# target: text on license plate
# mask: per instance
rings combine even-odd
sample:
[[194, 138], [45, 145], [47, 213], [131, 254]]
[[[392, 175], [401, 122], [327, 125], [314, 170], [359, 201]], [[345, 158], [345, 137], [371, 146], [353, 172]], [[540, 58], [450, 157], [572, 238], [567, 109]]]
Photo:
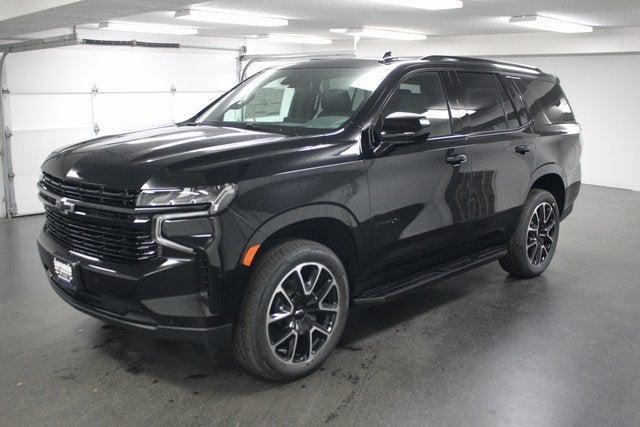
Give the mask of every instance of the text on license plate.
[[73, 278], [73, 271], [72, 266], [70, 263], [54, 258], [53, 262], [54, 264], [54, 272], [57, 277], [58, 278], [68, 283], [72, 282]]

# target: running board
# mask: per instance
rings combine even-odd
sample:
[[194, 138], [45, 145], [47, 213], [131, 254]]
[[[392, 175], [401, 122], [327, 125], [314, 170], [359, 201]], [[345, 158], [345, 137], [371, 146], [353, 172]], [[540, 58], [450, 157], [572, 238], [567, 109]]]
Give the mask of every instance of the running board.
[[501, 245], [437, 266], [409, 277], [372, 288], [364, 292], [354, 299], [354, 304], [361, 305], [371, 305], [380, 304], [402, 296], [423, 286], [464, 272], [494, 261], [500, 258], [506, 254], [507, 250], [505, 245]]

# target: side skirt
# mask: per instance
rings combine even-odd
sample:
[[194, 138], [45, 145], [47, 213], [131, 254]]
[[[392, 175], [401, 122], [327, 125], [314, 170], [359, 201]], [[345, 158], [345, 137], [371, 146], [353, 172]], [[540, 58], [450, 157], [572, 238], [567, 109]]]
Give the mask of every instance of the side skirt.
[[506, 254], [507, 250], [505, 245], [500, 245], [489, 249], [448, 262], [408, 277], [381, 285], [367, 290], [354, 299], [354, 304], [359, 305], [374, 305], [383, 303], [400, 297], [424, 286], [462, 273], [480, 266], [494, 261], [500, 258]]

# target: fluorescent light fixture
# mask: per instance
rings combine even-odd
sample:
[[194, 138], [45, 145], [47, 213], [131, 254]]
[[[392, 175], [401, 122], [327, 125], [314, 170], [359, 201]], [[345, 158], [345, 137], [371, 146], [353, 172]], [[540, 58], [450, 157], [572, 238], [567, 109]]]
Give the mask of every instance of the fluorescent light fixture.
[[277, 42], [290, 43], [306, 44], [319, 45], [324, 45], [331, 44], [332, 40], [327, 38], [312, 36], [300, 35], [292, 34], [288, 34], [270, 33], [272, 34], [260, 35], [258, 38]]
[[593, 31], [593, 27], [587, 25], [570, 22], [538, 15], [530, 15], [526, 16], [516, 16], [509, 19], [510, 24], [533, 29], [558, 32], [567, 33], [578, 33], [591, 32]]
[[425, 34], [383, 29], [365, 27], [360, 28], [338, 29], [332, 29], [329, 31], [336, 33], [340, 33], [363, 37], [402, 40], [427, 40], [427, 35]]
[[185, 10], [180, 10], [175, 13], [176, 18], [194, 21], [217, 23], [235, 25], [259, 26], [264, 27], [275, 27], [288, 25], [288, 19], [277, 18], [246, 14], [232, 13], [201, 9], [187, 9]]
[[111, 21], [109, 22], [104, 22], [99, 24], [99, 29], [109, 30], [131, 32], [152, 33], [161, 34], [184, 35], [194, 35], [198, 34], [198, 30], [195, 28], [171, 25], [153, 24], [139, 23], [115, 21]]
[[430, 10], [434, 10], [455, 9], [463, 7], [463, 0], [371, 0], [373, 1], [390, 5], [397, 6]]

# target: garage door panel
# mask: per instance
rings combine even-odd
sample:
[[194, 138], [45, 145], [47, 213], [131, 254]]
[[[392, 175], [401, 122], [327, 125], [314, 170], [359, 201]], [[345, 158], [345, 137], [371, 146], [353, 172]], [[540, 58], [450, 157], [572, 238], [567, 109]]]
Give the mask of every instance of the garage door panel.
[[14, 187], [18, 209], [18, 215], [26, 215], [40, 213], [43, 211], [42, 205], [37, 196], [37, 192], [36, 185], [39, 173], [31, 173], [27, 174], [16, 174], [14, 178]]
[[175, 93], [172, 99], [173, 119], [176, 123], [190, 118], [220, 96], [224, 92], [217, 92], [213, 93], [209, 92], [210, 93]]
[[[169, 90], [172, 84], [182, 91], [198, 91], [225, 90], [237, 83], [237, 66], [235, 53], [214, 54], [162, 52], [137, 49], [119, 50], [80, 48], [75, 47], [52, 50], [42, 50], [27, 52], [9, 56], [7, 60], [7, 84], [13, 92], [50, 92], [54, 87], [57, 92], [89, 92], [95, 83], [100, 92], [121, 92]], [[11, 70], [28, 70], [27, 74]]]
[[94, 118], [100, 129], [100, 136], [104, 135], [144, 129], [150, 127], [173, 123], [171, 112], [171, 93], [150, 93], [145, 94], [100, 94], [94, 98]]
[[190, 54], [188, 55], [182, 55], [180, 61], [176, 61], [173, 65], [175, 72], [172, 81], [178, 91], [188, 91], [192, 92], [209, 91], [218, 91], [223, 92], [228, 90], [232, 87], [237, 84], [237, 67], [235, 55], [209, 55], [204, 58], [199, 54]]
[[38, 172], [42, 163], [49, 154], [53, 151], [69, 145], [89, 139], [94, 137], [92, 130], [87, 127], [83, 128], [77, 128], [57, 130], [14, 131], [13, 136], [11, 141], [13, 169], [15, 174], [33, 174]]
[[35, 187], [41, 163], [51, 151], [67, 145], [95, 137], [94, 124], [99, 126], [98, 137], [169, 124], [188, 118], [237, 83], [236, 54], [231, 52], [190, 51], [98, 47], [76, 47], [24, 52], [9, 56], [5, 68], [10, 101], [7, 115], [13, 135], [11, 141], [15, 191], [19, 215], [42, 212], [42, 207], [37, 198]]
[[172, 63], [176, 61], [165, 54], [160, 53], [136, 51], [138, 52], [102, 52], [96, 60], [101, 65], [93, 72], [94, 82], [100, 92], [136, 92], [169, 91], [172, 83], [167, 77], [167, 73], [173, 74]]
[[84, 127], [92, 126], [91, 107], [91, 94], [57, 94], [53, 95], [47, 94], [12, 94], [10, 98], [11, 126], [14, 131], [45, 129], [60, 129]]
[[179, 91], [197, 91], [226, 90], [237, 83], [235, 55], [222, 55], [180, 54], [178, 61], [175, 53], [157, 52], [138, 52], [109, 52], [108, 56], [101, 53], [97, 61], [102, 65], [93, 72], [94, 82], [100, 92], [169, 91], [173, 85]]
[[[95, 67], [88, 51], [86, 52], [62, 48], [53, 50], [36, 50], [8, 56], [6, 65], [7, 85], [12, 93], [25, 92], [33, 93], [52, 92], [89, 92], [93, 84], [91, 69]], [[16, 72], [16, 70], [24, 70], [27, 72]]]

